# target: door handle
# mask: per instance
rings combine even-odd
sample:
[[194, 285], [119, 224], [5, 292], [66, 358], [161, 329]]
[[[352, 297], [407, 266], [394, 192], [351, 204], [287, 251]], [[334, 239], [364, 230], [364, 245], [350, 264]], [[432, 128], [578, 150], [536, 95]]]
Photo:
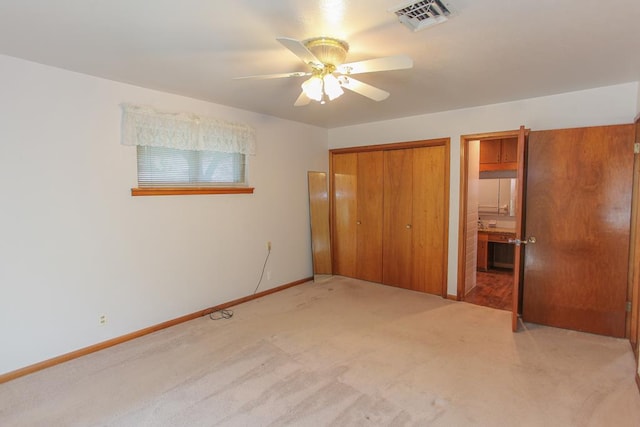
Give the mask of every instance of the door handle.
[[359, 221], [356, 221], [357, 226], [358, 225], [361, 225], [361, 221], [357, 220]]
[[537, 240], [535, 236], [531, 236], [525, 240], [515, 239], [510, 239], [509, 238], [508, 243], [516, 244], [514, 245], [519, 246], [522, 244], [529, 244], [527, 243], [535, 244]]
[[411, 229], [412, 225], [411, 227], [411, 224], [407, 224], [405, 227], [408, 229]]

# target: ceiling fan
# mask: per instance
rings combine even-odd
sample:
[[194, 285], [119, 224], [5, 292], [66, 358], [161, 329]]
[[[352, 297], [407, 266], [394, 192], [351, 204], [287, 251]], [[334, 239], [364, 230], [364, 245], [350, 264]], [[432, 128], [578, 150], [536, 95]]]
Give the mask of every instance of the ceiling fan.
[[387, 98], [390, 94], [383, 90], [362, 82], [351, 77], [356, 74], [412, 68], [414, 63], [411, 58], [405, 55], [390, 56], [350, 63], [343, 63], [346, 58], [349, 46], [344, 40], [328, 37], [317, 37], [301, 41], [290, 38], [280, 37], [275, 39], [297, 56], [306, 64], [311, 67], [311, 71], [304, 71], [263, 75], [240, 77], [235, 79], [261, 79], [299, 77], [310, 77], [301, 84], [302, 91], [294, 106], [304, 106], [314, 100], [323, 104], [328, 100], [336, 99], [344, 93], [343, 88], [352, 91], [376, 101], [381, 101]]

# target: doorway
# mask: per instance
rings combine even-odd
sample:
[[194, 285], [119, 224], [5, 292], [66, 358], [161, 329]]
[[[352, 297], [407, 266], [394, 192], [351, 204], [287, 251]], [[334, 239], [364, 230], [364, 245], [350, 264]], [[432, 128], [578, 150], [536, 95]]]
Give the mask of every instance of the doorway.
[[[517, 147], [517, 183], [515, 256], [512, 313], [512, 330], [517, 331], [519, 322], [518, 314], [522, 314], [522, 321], [617, 337], [625, 337], [626, 303], [633, 169], [634, 125], [609, 125], [592, 127], [529, 132], [521, 126]], [[471, 142], [488, 136], [471, 135], [461, 137], [462, 168], [461, 184], [458, 299], [463, 301], [475, 284], [472, 255], [478, 251], [477, 215], [468, 201], [473, 189], [473, 178], [469, 171], [473, 168]]]
[[516, 227], [519, 223], [516, 208], [517, 154], [518, 130], [483, 134], [468, 135], [461, 137], [461, 153], [463, 161], [461, 179], [460, 220], [459, 258], [465, 262], [459, 262], [457, 299], [475, 304], [503, 310], [512, 311], [515, 258], [514, 246], [508, 242], [516, 237]]

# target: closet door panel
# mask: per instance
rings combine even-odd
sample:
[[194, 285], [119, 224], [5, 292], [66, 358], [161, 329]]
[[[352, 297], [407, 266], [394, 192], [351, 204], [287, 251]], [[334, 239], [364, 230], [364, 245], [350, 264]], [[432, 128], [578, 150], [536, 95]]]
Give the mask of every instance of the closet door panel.
[[356, 277], [365, 280], [376, 282], [382, 282], [383, 209], [383, 162], [384, 158], [382, 150], [358, 153], [357, 210]]
[[356, 247], [357, 243], [356, 236], [357, 196], [357, 154], [352, 152], [347, 154], [338, 154], [333, 156], [334, 204], [334, 231], [333, 235], [334, 247], [334, 254], [333, 258], [334, 274], [352, 277], [356, 277]]
[[384, 151], [384, 166], [383, 253], [383, 283], [409, 289], [411, 288], [412, 262], [412, 183], [413, 173], [412, 149]]
[[423, 292], [442, 295], [445, 279], [445, 258], [446, 244], [445, 225], [446, 221], [445, 200], [445, 165], [446, 155], [444, 146], [414, 148], [413, 157], [413, 271], [412, 289]]

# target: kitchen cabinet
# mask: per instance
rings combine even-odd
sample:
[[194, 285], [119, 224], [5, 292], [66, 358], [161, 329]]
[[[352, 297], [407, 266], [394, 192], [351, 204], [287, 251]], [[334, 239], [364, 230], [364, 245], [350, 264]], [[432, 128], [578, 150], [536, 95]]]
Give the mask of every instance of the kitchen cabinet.
[[494, 267], [505, 268], [513, 268], [514, 261], [513, 254], [513, 245], [509, 243], [509, 240], [515, 238], [515, 233], [503, 230], [489, 230], [485, 229], [478, 231], [477, 250], [477, 270], [482, 271], [486, 271]]
[[351, 153], [332, 153], [332, 175], [334, 264], [334, 274], [342, 275], [428, 293], [441, 295], [446, 284], [447, 227], [448, 209], [448, 147], [442, 143], [432, 146], [420, 146], [405, 148], [390, 148]]
[[517, 138], [506, 138], [502, 139], [480, 140], [480, 151], [479, 155], [480, 171], [513, 170], [517, 169]]
[[488, 234], [486, 233], [479, 232], [477, 237], [477, 270], [482, 271], [488, 271]]

